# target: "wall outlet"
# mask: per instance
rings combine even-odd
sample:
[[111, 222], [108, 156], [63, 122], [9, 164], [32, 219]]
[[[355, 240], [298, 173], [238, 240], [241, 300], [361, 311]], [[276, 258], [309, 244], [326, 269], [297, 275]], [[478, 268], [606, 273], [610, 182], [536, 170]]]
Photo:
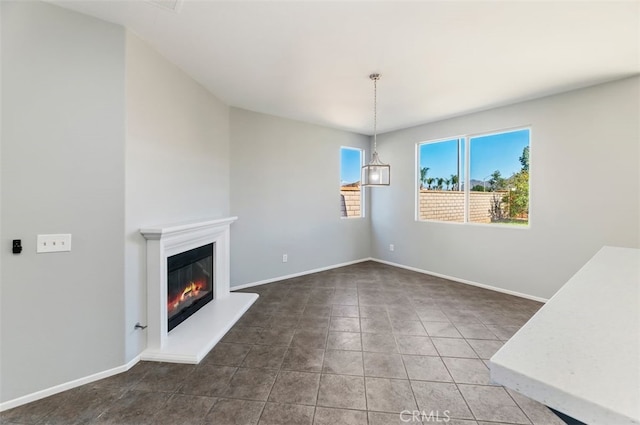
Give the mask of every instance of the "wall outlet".
[[393, 252], [395, 249], [395, 248], [394, 244], [390, 244], [389, 247], [389, 251]]
[[282, 262], [285, 263], [288, 261], [288, 256], [287, 254], [283, 254], [282, 257]]
[[71, 234], [49, 234], [45, 235], [37, 235], [37, 253], [62, 252], [71, 251]]

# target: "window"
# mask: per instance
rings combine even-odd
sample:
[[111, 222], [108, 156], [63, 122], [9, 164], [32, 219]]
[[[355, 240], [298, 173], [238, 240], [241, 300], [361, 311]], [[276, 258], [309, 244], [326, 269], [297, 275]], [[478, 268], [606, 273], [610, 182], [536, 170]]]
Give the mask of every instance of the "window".
[[357, 148], [341, 147], [340, 153], [341, 157], [340, 165], [340, 195], [341, 217], [345, 218], [360, 217], [364, 216], [363, 212], [364, 208], [363, 196], [360, 182], [361, 174], [361, 168], [363, 165], [363, 150]]
[[530, 128], [427, 142], [418, 144], [418, 168], [417, 173], [419, 185], [417, 205], [417, 220], [425, 220], [513, 225], [529, 225], [529, 168]]
[[[529, 206], [529, 151], [530, 129], [523, 129], [514, 131], [469, 137], [470, 151], [469, 159], [470, 173], [470, 201], [469, 221], [479, 223], [528, 224]], [[488, 202], [488, 216], [486, 213]]]
[[462, 158], [464, 158], [464, 139], [460, 138], [424, 143], [419, 145], [419, 211], [418, 219], [423, 220], [430, 220], [464, 222], [465, 212], [464, 192], [461, 184], [464, 180]]

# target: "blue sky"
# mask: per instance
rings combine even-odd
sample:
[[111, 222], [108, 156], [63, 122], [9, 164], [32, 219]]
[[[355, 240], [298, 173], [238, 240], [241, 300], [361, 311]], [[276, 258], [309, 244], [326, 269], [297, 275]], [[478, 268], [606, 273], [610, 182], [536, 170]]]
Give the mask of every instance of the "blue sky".
[[[521, 170], [519, 158], [522, 154], [524, 147], [529, 146], [529, 129], [524, 129], [510, 132], [476, 137], [470, 137], [470, 179], [482, 181], [486, 180], [488, 176], [496, 170], [500, 171], [502, 176], [506, 178]], [[446, 141], [420, 145], [420, 167], [429, 167], [428, 177], [438, 177], [449, 178], [451, 174], [457, 174], [458, 138]], [[464, 139], [461, 148], [461, 157], [464, 158]], [[464, 164], [461, 170], [461, 181], [464, 181]]]
[[521, 170], [521, 165], [519, 158], [522, 154], [524, 147], [529, 146], [529, 129], [524, 129], [511, 132], [471, 138], [470, 141], [470, 173], [471, 179], [479, 180], [483, 180], [496, 170], [500, 171], [502, 176], [506, 178]]
[[[489, 175], [496, 170], [500, 171], [502, 176], [506, 178], [522, 169], [519, 160], [524, 148], [529, 145], [529, 128], [505, 133], [474, 137], [470, 138], [471, 157], [470, 170], [471, 179], [482, 181], [487, 180]], [[453, 174], [457, 174], [458, 139], [450, 139], [445, 141], [420, 145], [420, 167], [429, 167], [428, 177], [438, 177], [449, 178]], [[352, 183], [360, 180], [362, 161], [361, 157], [362, 151], [358, 149], [341, 148], [341, 183]], [[465, 143], [463, 138], [460, 147], [460, 156], [464, 158]], [[460, 180], [464, 182], [464, 163], [460, 171]]]
[[341, 180], [341, 184], [346, 183], [353, 183], [361, 180], [361, 176], [362, 158], [361, 160], [362, 151], [358, 149], [341, 148], [341, 172], [340, 176]]
[[[420, 168], [427, 167], [429, 168], [427, 176], [436, 178], [441, 177], [447, 179], [453, 174], [457, 174], [458, 164], [458, 139], [453, 139], [434, 143], [424, 144], [420, 146]], [[461, 148], [461, 156], [464, 156], [464, 147], [462, 143]], [[460, 171], [461, 177], [464, 175], [462, 168]]]

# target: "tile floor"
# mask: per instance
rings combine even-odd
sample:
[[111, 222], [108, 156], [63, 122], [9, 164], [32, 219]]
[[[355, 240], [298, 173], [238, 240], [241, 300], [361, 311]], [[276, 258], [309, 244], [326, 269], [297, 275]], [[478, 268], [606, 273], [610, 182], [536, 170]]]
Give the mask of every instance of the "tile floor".
[[[524, 424], [559, 425], [564, 424], [545, 407], [525, 397], [490, 382], [487, 361], [504, 342], [541, 307], [539, 303], [372, 262], [366, 262], [350, 266], [248, 289], [261, 295], [258, 301], [199, 365], [141, 362], [125, 373], [71, 390], [0, 414], [1, 424], [155, 424], [248, 424], [381, 425], [430, 423], [448, 423], [454, 425]], [[425, 414], [423, 423], [409, 414], [402, 411], [417, 411]]]

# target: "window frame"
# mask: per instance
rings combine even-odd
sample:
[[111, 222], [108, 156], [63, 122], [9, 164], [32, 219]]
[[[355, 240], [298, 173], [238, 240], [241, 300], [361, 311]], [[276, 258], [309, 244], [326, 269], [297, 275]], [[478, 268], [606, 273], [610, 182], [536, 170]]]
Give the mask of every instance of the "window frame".
[[[415, 193], [414, 221], [430, 223], [440, 223], [458, 225], [486, 226], [493, 227], [526, 230], [530, 229], [532, 224], [531, 216], [532, 204], [531, 197], [532, 189], [531, 166], [533, 151], [532, 147], [533, 133], [533, 127], [530, 123], [526, 125], [517, 126], [495, 130], [451, 136], [417, 142], [415, 148], [415, 165], [414, 169]], [[496, 135], [520, 131], [527, 130], [529, 134], [528, 142], [529, 152], [529, 178], [528, 182], [529, 190], [529, 203], [527, 225], [510, 225], [506, 223], [488, 223], [474, 222], [470, 221], [470, 203], [471, 191], [470, 184], [471, 178], [470, 174], [471, 168], [471, 139]], [[430, 219], [420, 219], [420, 174], [420, 149], [422, 145], [436, 143], [446, 142], [454, 140], [462, 141], [464, 149], [464, 155], [458, 155], [458, 166], [460, 170], [464, 170], [464, 217], [463, 221], [450, 221]]]
[[349, 150], [356, 151], [360, 152], [359, 177], [358, 181], [360, 182], [360, 216], [340, 216], [340, 219], [360, 219], [365, 218], [366, 214], [366, 206], [365, 191], [362, 185], [361, 178], [361, 173], [362, 167], [365, 163], [365, 149], [351, 146], [347, 146], [341, 145], [339, 150], [340, 156], [339, 162], [340, 170], [338, 178], [339, 182], [339, 188], [342, 188], [342, 153], [343, 149]]
[[[415, 184], [415, 197], [414, 220], [420, 222], [439, 222], [460, 224], [464, 224], [466, 222], [449, 221], [426, 219], [424, 220], [420, 219], [420, 167], [420, 146], [427, 144], [432, 144], [446, 142], [457, 140], [459, 144], [459, 150], [461, 141], [465, 140], [466, 135], [461, 135], [457, 136], [453, 136], [430, 140], [416, 143], [415, 160], [415, 168], [414, 166], [415, 174], [414, 178]], [[463, 162], [458, 154], [458, 169], [462, 171]], [[467, 201], [465, 198], [465, 209], [464, 216], [466, 221], [466, 215]], [[466, 180], [467, 170], [464, 170]], [[465, 146], [465, 155], [467, 154], [467, 150]]]

